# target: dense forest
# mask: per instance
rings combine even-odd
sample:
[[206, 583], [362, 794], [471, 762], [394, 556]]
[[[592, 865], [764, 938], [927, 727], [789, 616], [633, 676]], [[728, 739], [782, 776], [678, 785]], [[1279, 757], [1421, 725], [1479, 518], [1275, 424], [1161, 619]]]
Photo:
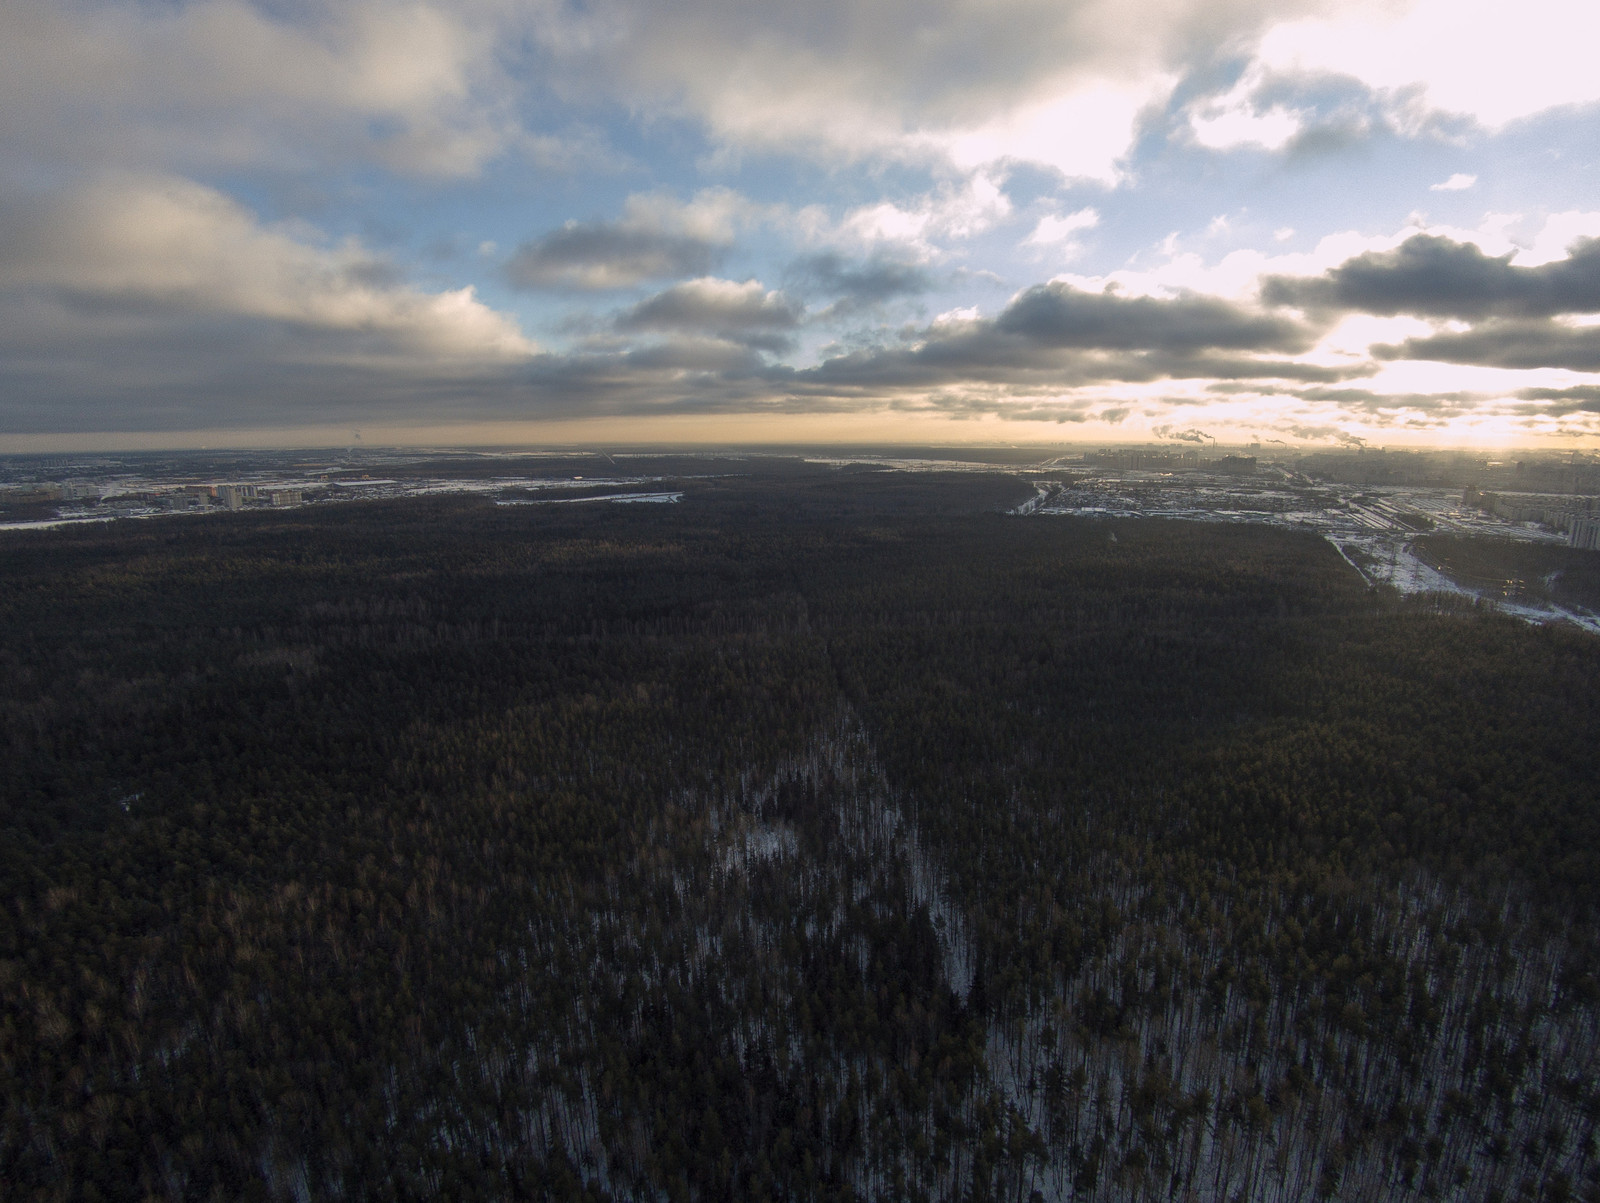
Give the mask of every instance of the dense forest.
[[1480, 536], [1430, 535], [1415, 541], [1413, 551], [1459, 584], [1485, 598], [1538, 603], [1552, 601], [1600, 612], [1600, 554], [1563, 545]]
[[679, 505], [497, 505], [479, 498], [420, 499], [14, 533], [0, 543], [0, 1180], [15, 1199], [1472, 1199], [1600, 1199], [1600, 797], [1600, 642], [1579, 632], [1374, 591], [1320, 538], [1267, 527], [1007, 516], [1032, 486], [1004, 475], [793, 468], [678, 481]]

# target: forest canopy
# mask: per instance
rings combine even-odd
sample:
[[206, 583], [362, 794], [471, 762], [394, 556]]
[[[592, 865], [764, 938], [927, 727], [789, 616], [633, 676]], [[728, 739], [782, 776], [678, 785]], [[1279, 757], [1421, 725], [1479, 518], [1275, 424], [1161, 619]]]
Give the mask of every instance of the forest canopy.
[[[117, 524], [0, 538], [0, 1175], [14, 1198], [1129, 1199], [1600, 1198], [1600, 992], [1595, 900], [1600, 874], [1600, 643], [1580, 632], [1373, 592], [1322, 539], [1270, 527], [1006, 515], [1031, 489], [1011, 475], [799, 469], [680, 482], [681, 504], [509, 506], [453, 497]], [[1469, 549], [1439, 544], [1458, 572], [1474, 571]]]

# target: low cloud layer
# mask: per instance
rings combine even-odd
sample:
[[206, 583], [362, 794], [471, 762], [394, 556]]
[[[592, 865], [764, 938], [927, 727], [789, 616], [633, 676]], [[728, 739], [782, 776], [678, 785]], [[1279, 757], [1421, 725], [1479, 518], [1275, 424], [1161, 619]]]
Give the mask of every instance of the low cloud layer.
[[841, 312], [860, 310], [900, 297], [917, 295], [928, 291], [933, 283], [930, 271], [921, 264], [879, 257], [863, 260], [854, 260], [832, 251], [805, 256], [791, 264], [787, 273], [790, 288], [798, 294], [832, 298], [835, 309]]
[[1058, 283], [1031, 288], [1014, 300], [995, 322], [997, 330], [1046, 346], [1126, 350], [1139, 349], [1181, 354], [1220, 350], [1251, 350], [1296, 353], [1310, 348], [1314, 334], [1308, 326], [1279, 316], [1249, 312], [1224, 300], [1188, 295], [1169, 300], [1146, 297], [1125, 298], [1112, 293], [1089, 293]]
[[1467, 331], [1409, 339], [1397, 344], [1380, 344], [1371, 349], [1378, 358], [1386, 360], [1421, 360], [1512, 369], [1556, 368], [1582, 372], [1600, 371], [1600, 327], [1572, 327], [1553, 321], [1523, 321], [1496, 319], [1481, 323]]
[[[53, 417], [104, 429], [150, 424], [152, 412], [138, 408], [153, 394], [191, 421], [203, 414], [233, 421], [241, 390], [252, 408], [338, 380], [347, 388], [363, 380], [380, 396], [404, 381], [470, 377], [530, 358], [538, 350], [510, 320], [481, 303], [470, 288], [429, 293], [399, 281], [385, 262], [354, 243], [318, 246], [293, 227], [264, 226], [247, 210], [211, 188], [167, 177], [110, 176], [83, 187], [64, 201], [11, 201], [0, 215], [8, 235], [0, 250], [0, 394], [9, 399], [2, 419], [15, 430]], [[276, 416], [257, 410], [256, 421]]]
[[[347, 338], [352, 357], [388, 355], [434, 359], [496, 359], [528, 354], [534, 349], [511, 322], [474, 300], [471, 289], [426, 293], [397, 282], [385, 262], [352, 242], [326, 247], [305, 241], [294, 226], [265, 227], [247, 210], [219, 192], [182, 179], [113, 175], [84, 187], [65, 200], [12, 202], [2, 218], [10, 236], [0, 248], [0, 292], [11, 311], [10, 333], [51, 311], [61, 316], [66, 328], [38, 333], [60, 344], [71, 340], [79, 322], [100, 337], [170, 329], [180, 333], [185, 320], [243, 319], [277, 324], [289, 333]], [[291, 338], [281, 348], [291, 359], [305, 342]]]
[[739, 282], [707, 277], [681, 283], [644, 300], [619, 315], [614, 324], [616, 329], [625, 333], [662, 332], [714, 338], [774, 352], [786, 351], [793, 345], [790, 332], [800, 325], [804, 309], [781, 293], [764, 289], [757, 280]]
[[1475, 245], [1419, 233], [1392, 251], [1363, 254], [1314, 279], [1270, 278], [1262, 287], [1267, 303], [1388, 315], [1405, 314], [1466, 319], [1547, 317], [1560, 314], [1600, 312], [1600, 238], [1577, 241], [1565, 259], [1532, 267], [1513, 266], [1514, 253], [1490, 257]]
[[1562, 389], [1538, 388], [1520, 390], [1516, 395], [1521, 400], [1544, 402], [1540, 409], [1544, 412], [1560, 415], [1583, 412], [1600, 414], [1600, 385], [1588, 385]]
[[702, 273], [710, 270], [721, 248], [703, 238], [611, 224], [573, 222], [519, 248], [506, 265], [506, 279], [518, 288], [580, 289], [594, 291], [624, 288], [646, 281]]
[[[1198, 293], [1134, 297], [1054, 282], [1021, 290], [994, 317], [952, 315], [868, 346], [836, 349], [808, 368], [778, 362], [814, 318], [798, 298], [751, 280], [699, 276], [670, 286], [613, 313], [608, 327], [617, 346], [541, 354], [510, 321], [466, 293], [426, 293], [390, 277], [383, 263], [353, 244], [321, 248], [259, 222], [215, 192], [177, 181], [119, 179], [89, 189], [68, 209], [9, 221], [24, 233], [0, 260], [0, 311], [16, 315], [11, 340], [55, 353], [11, 358], [12, 382], [84, 375], [86, 346], [93, 372], [117, 386], [86, 390], [77, 398], [106, 424], [113, 396], [164, 391], [174, 424], [205, 418], [213, 426], [248, 421], [267, 396], [288, 393], [315, 371], [325, 415], [370, 416], [374, 403], [402, 414], [449, 397], [506, 418], [780, 409], [819, 412], [906, 406], [1039, 420], [1128, 413], [1128, 407], [1093, 400], [1106, 389], [1192, 383], [1219, 395], [1273, 396], [1360, 413], [1466, 411], [1476, 396], [1326, 387], [1373, 375], [1387, 362], [1433, 359], [1494, 366], [1600, 369], [1600, 327], [1568, 327], [1553, 319], [1489, 319], [1470, 329], [1375, 346], [1373, 360], [1328, 361], [1313, 354], [1328, 324]], [[1266, 297], [1362, 299], [1381, 312], [1393, 293], [1431, 301], [1443, 291], [1424, 266], [1442, 243], [1410, 240], [1395, 257], [1362, 256], [1318, 277], [1271, 281]], [[1588, 252], [1532, 270], [1446, 244], [1447, 268], [1466, 261], [1493, 292], [1489, 300], [1452, 299], [1457, 310], [1481, 311], [1574, 291]], [[922, 286], [922, 268], [818, 255], [801, 266], [819, 293], [888, 298]], [[24, 426], [42, 420], [23, 405], [10, 418]], [[1387, 292], [1371, 283], [1398, 277], [1405, 287]], [[1189, 401], [1157, 397], [1152, 412]], [[200, 401], [208, 389], [231, 402]]]
[[738, 194], [726, 189], [711, 189], [682, 204], [668, 193], [637, 194], [629, 198], [620, 221], [571, 221], [518, 247], [504, 268], [507, 281], [517, 288], [592, 291], [623, 289], [648, 281], [705, 275], [732, 244], [739, 230], [760, 216], [759, 210]]

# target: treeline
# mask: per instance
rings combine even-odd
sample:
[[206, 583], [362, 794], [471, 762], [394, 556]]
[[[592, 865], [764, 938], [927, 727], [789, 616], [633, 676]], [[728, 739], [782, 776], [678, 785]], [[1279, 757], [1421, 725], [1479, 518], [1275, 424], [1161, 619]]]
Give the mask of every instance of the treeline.
[[1416, 540], [1415, 553], [1461, 585], [1489, 599], [1548, 601], [1600, 611], [1600, 552], [1549, 543], [1538, 543], [1486, 536], [1434, 535]]
[[1398, 606], [1375, 594], [1320, 540], [1265, 528], [1003, 517], [1030, 489], [1008, 476], [810, 470], [683, 483], [685, 502], [664, 507], [511, 507], [436, 499], [13, 536], [0, 545], [0, 1076], [0, 1177], [15, 1198], [681, 1198], [685, 1199], [1598, 1198], [1597, 770], [1600, 646], [1576, 633]]

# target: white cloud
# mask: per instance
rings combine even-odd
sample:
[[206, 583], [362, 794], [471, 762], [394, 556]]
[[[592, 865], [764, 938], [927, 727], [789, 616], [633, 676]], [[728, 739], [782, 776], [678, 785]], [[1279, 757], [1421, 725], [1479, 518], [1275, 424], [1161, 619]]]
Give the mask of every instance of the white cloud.
[[1266, 34], [1259, 46], [1257, 63], [1273, 71], [1330, 73], [1353, 76], [1371, 87], [1397, 94], [1417, 89], [1426, 108], [1467, 115], [1492, 128], [1555, 106], [1600, 101], [1600, 72], [1595, 71], [1593, 47], [1600, 42], [1600, 5], [1565, 0], [1416, 0], [1410, 4], [1351, 3], [1334, 15], [1284, 22]]
[[1328, 361], [1339, 359], [1369, 359], [1369, 347], [1379, 343], [1398, 343], [1409, 337], [1425, 337], [1436, 332], [1436, 324], [1408, 316], [1381, 316], [1354, 313], [1346, 315], [1319, 340], [1317, 351], [1319, 360]]
[[1376, 392], [1399, 394], [1456, 391], [1468, 391], [1509, 397], [1520, 389], [1536, 387], [1564, 387], [1576, 382], [1587, 382], [1588, 378], [1560, 369], [1513, 369], [1412, 360], [1397, 360], [1386, 364], [1362, 384]]
[[972, 167], [1021, 160], [1050, 167], [1067, 177], [1116, 183], [1121, 174], [1119, 162], [1132, 144], [1138, 116], [1145, 107], [1163, 99], [1175, 81], [1169, 74], [1157, 73], [1146, 78], [1122, 83], [1098, 81], [1005, 111], [980, 126], [925, 136], [928, 144], [938, 148], [959, 166]]
[[1280, 150], [1303, 129], [1304, 117], [1300, 111], [1273, 106], [1264, 112], [1257, 112], [1241, 107], [1194, 114], [1192, 126], [1196, 141], [1209, 148], [1223, 150], [1246, 146], [1257, 146], [1267, 150]]
[[481, 303], [470, 287], [429, 293], [394, 280], [387, 266], [353, 242], [323, 247], [298, 225], [263, 226], [242, 206], [208, 187], [172, 177], [108, 176], [47, 207], [29, 205], [5, 215], [5, 250], [0, 255], [0, 307], [15, 338], [33, 348], [81, 344], [85, 338], [137, 339], [143, 347], [176, 357], [213, 355], [203, 330], [221, 323], [244, 323], [257, 329], [256, 342], [236, 332], [240, 357], [264, 353], [274, 363], [403, 364], [513, 362], [537, 351], [511, 319]]
[[1024, 245], [1073, 247], [1076, 243], [1077, 235], [1082, 231], [1093, 228], [1099, 224], [1100, 214], [1092, 207], [1087, 207], [1065, 215], [1047, 215], [1042, 217], [1029, 237], [1024, 240]]
[[680, 201], [670, 192], [635, 193], [627, 198], [622, 226], [630, 229], [695, 238], [716, 245], [730, 244], [738, 231], [750, 225], [779, 216], [785, 211], [782, 206], [766, 206], [755, 203], [737, 191], [723, 186], [700, 190], [687, 202]]
[[1446, 180], [1430, 186], [1430, 190], [1439, 192], [1468, 190], [1477, 183], [1477, 175], [1462, 173], [1455, 173]]
[[1114, 182], [1134, 138], [1141, 109], [1163, 102], [1188, 63], [1255, 35], [1272, 19], [1318, 9], [1325, 0], [994, 0], [821, 0], [801, 7], [784, 0], [687, 0], [664, 8], [619, 0], [594, 0], [580, 9], [544, 10], [539, 34], [566, 91], [599, 95], [621, 91], [642, 108], [663, 104], [705, 123], [715, 139], [732, 146], [808, 151], [826, 159], [880, 157], [945, 163], [970, 170], [1021, 160], [1054, 168], [1069, 177]]
[[1224, 150], [1252, 146], [1274, 151], [1282, 149], [1305, 127], [1306, 115], [1303, 111], [1289, 109], [1280, 104], [1272, 104], [1262, 109], [1255, 98], [1265, 81], [1260, 65], [1252, 65], [1226, 94], [1206, 99], [1191, 106], [1188, 115], [1191, 134], [1196, 142], [1211, 149]]
[[1525, 248], [1519, 248], [1513, 262], [1519, 266], [1531, 267], [1565, 258], [1569, 247], [1579, 239], [1600, 237], [1600, 212], [1566, 211], [1548, 216], [1539, 232]]
[[905, 206], [886, 201], [853, 209], [840, 224], [839, 235], [868, 247], [884, 243], [895, 244], [925, 260], [939, 254], [934, 239], [965, 239], [986, 231], [1012, 214], [1012, 203], [997, 181], [985, 172], [977, 172], [958, 185], [948, 185]]

